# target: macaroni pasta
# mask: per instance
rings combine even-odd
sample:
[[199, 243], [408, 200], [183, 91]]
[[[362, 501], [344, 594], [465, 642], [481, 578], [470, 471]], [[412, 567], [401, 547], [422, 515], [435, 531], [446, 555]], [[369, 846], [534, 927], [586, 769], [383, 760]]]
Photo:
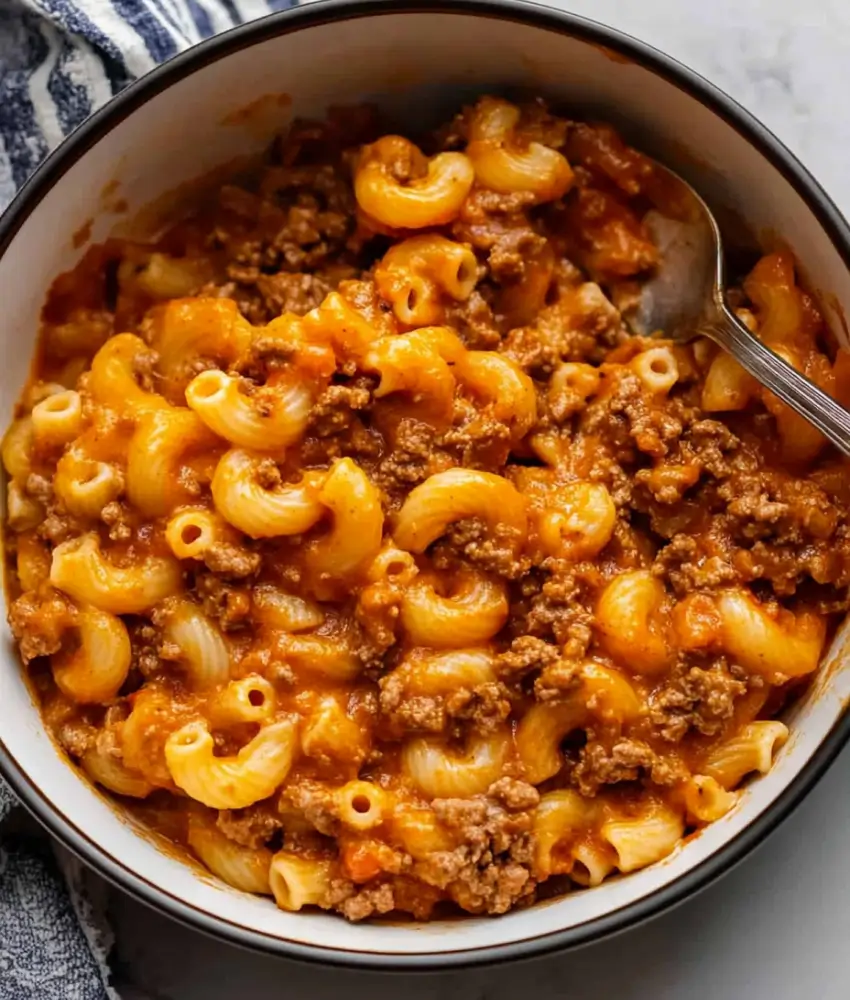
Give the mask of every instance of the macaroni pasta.
[[[288, 912], [317, 907], [357, 920], [401, 910], [421, 921], [446, 908], [496, 915], [567, 884], [584, 889], [663, 860], [692, 833], [734, 811], [749, 782], [769, 770], [789, 736], [782, 710], [816, 671], [850, 585], [850, 498], [845, 464], [819, 436], [705, 339], [686, 345], [628, 335], [628, 307], [659, 257], [641, 217], [665, 195], [651, 163], [607, 127], [567, 119], [542, 104], [484, 97], [432, 136], [383, 135], [369, 109], [334, 110], [327, 123], [295, 121], [256, 170], [208, 195], [150, 245], [110, 239], [57, 279], [45, 305], [38, 362], [3, 439], [10, 624], [51, 730], [90, 780], [173, 839], [232, 890], [259, 894]], [[785, 251], [764, 256], [749, 274], [733, 274], [732, 303], [753, 333], [843, 402], [850, 402], [850, 368]]]

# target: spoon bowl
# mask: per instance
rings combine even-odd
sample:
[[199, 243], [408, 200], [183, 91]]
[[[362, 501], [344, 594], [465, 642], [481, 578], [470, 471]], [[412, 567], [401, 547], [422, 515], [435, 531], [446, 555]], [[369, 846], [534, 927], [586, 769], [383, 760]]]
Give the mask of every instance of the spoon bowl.
[[850, 413], [782, 357], [759, 340], [735, 314], [726, 300], [725, 257], [720, 229], [708, 206], [695, 190], [674, 172], [656, 162], [655, 167], [663, 183], [664, 197], [662, 206], [647, 213], [644, 222], [659, 251], [660, 262], [654, 275], [642, 288], [639, 304], [630, 320], [633, 331], [642, 336], [661, 336], [670, 340], [685, 342], [699, 336], [708, 337], [733, 356], [747, 372], [813, 425], [845, 455], [850, 456]]

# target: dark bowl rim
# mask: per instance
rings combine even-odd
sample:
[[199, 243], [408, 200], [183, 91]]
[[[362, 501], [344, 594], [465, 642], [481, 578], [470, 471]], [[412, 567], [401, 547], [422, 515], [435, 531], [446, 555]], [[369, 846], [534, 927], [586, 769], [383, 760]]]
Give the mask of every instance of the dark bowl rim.
[[[122, 90], [63, 141], [35, 171], [0, 218], [0, 257], [50, 189], [91, 147], [142, 104], [196, 70], [259, 42], [330, 22], [401, 13], [455, 13], [520, 22], [602, 46], [651, 71], [688, 93], [731, 126], [766, 158], [796, 190], [850, 268], [850, 228], [835, 204], [802, 164], [765, 126], [725, 93], [675, 59], [624, 32], [576, 15], [521, 0], [323, 0], [272, 14], [217, 35], [176, 56]], [[649, 919], [691, 897], [741, 861], [796, 808], [830, 766], [850, 736], [850, 714], [844, 712], [790, 785], [743, 831], [703, 861], [667, 885], [634, 902], [584, 924], [521, 941], [460, 951], [403, 955], [352, 951], [291, 941], [241, 927], [224, 918], [211, 916], [140, 877], [81, 831], [70, 818], [58, 812], [0, 740], [0, 771], [25, 806], [58, 840], [103, 877], [152, 908], [206, 934], [247, 949], [288, 958], [354, 968], [388, 971], [434, 971], [528, 959], [601, 940]]]

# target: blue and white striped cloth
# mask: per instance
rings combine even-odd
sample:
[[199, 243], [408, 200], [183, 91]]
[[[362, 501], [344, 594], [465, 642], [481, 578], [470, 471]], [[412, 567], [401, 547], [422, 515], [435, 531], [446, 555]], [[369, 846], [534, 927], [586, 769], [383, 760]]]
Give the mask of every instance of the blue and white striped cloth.
[[[0, 0], [0, 209], [4, 208], [46, 154], [98, 107], [130, 82], [166, 59], [209, 36], [268, 13], [292, 6], [298, 0]], [[109, 981], [108, 954], [111, 943], [98, 898], [104, 886], [65, 853], [14, 820], [18, 804], [0, 778], [0, 1000], [117, 1000]]]

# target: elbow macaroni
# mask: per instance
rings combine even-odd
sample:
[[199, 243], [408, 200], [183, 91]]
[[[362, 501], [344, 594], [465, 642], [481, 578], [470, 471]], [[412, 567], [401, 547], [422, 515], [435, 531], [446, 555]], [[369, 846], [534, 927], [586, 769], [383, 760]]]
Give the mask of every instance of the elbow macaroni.
[[527, 529], [526, 501], [506, 479], [489, 473], [461, 468], [453, 468], [429, 477], [425, 482], [411, 491], [397, 516], [393, 536], [399, 547], [419, 554], [444, 533], [450, 524], [456, 521], [476, 516], [481, 518], [493, 529], [508, 529], [519, 545], [525, 540]]
[[[380, 223], [393, 228], [418, 229], [447, 224], [457, 216], [475, 178], [475, 171], [468, 157], [460, 153], [447, 152], [439, 154], [427, 161], [415, 145], [400, 136], [386, 136], [363, 149], [355, 172], [354, 187], [359, 207]], [[406, 159], [421, 175], [403, 182], [392, 175], [392, 163]]]
[[182, 587], [182, 574], [179, 564], [170, 557], [150, 555], [140, 564], [129, 567], [117, 567], [102, 552], [96, 535], [89, 534], [62, 543], [53, 550], [50, 580], [53, 585], [78, 601], [114, 615], [142, 613], [148, 611], [161, 601], [177, 593]]
[[573, 172], [565, 157], [559, 152], [536, 141], [524, 143], [517, 137], [517, 127], [520, 123], [520, 110], [509, 102], [494, 98], [483, 98], [475, 108], [466, 152], [473, 166], [476, 179], [482, 186], [501, 193], [528, 192], [539, 202], [553, 201], [562, 197], [573, 184]]
[[165, 746], [165, 757], [173, 782], [193, 799], [209, 807], [219, 809], [240, 809], [270, 796], [284, 781], [291, 768], [297, 742], [297, 725], [290, 718], [264, 726], [254, 738], [233, 757], [216, 757], [213, 753], [213, 737], [203, 722], [190, 723], [170, 735]]
[[221, 458], [216, 467], [211, 484], [212, 495], [217, 509], [228, 523], [252, 538], [265, 538], [303, 533], [319, 521], [325, 510], [319, 498], [320, 484], [324, 477], [316, 473], [306, 473], [299, 484], [266, 487], [258, 479], [263, 463], [271, 461], [241, 449], [232, 449]]
[[[436, 906], [495, 914], [566, 886], [585, 889], [659, 861], [748, 798], [741, 784], [768, 772], [790, 732], [779, 711], [815, 674], [850, 580], [850, 500], [845, 471], [823, 438], [704, 337], [690, 347], [628, 335], [630, 316], [660, 254], [641, 218], [659, 194], [655, 166], [605, 126], [565, 120], [542, 105], [483, 98], [419, 148], [407, 137], [376, 138], [366, 111], [334, 109], [330, 124], [295, 121], [269, 161], [200, 200], [151, 246], [112, 238], [54, 281], [42, 313], [42, 345], [0, 447], [6, 478], [9, 624], [53, 732], [87, 777], [184, 847], [231, 891], [258, 893], [254, 908], [333, 909], [352, 919], [394, 908], [424, 921]], [[832, 343], [814, 298], [798, 286], [790, 253], [767, 255], [729, 298], [751, 333], [842, 403], [850, 403], [850, 352]]]

